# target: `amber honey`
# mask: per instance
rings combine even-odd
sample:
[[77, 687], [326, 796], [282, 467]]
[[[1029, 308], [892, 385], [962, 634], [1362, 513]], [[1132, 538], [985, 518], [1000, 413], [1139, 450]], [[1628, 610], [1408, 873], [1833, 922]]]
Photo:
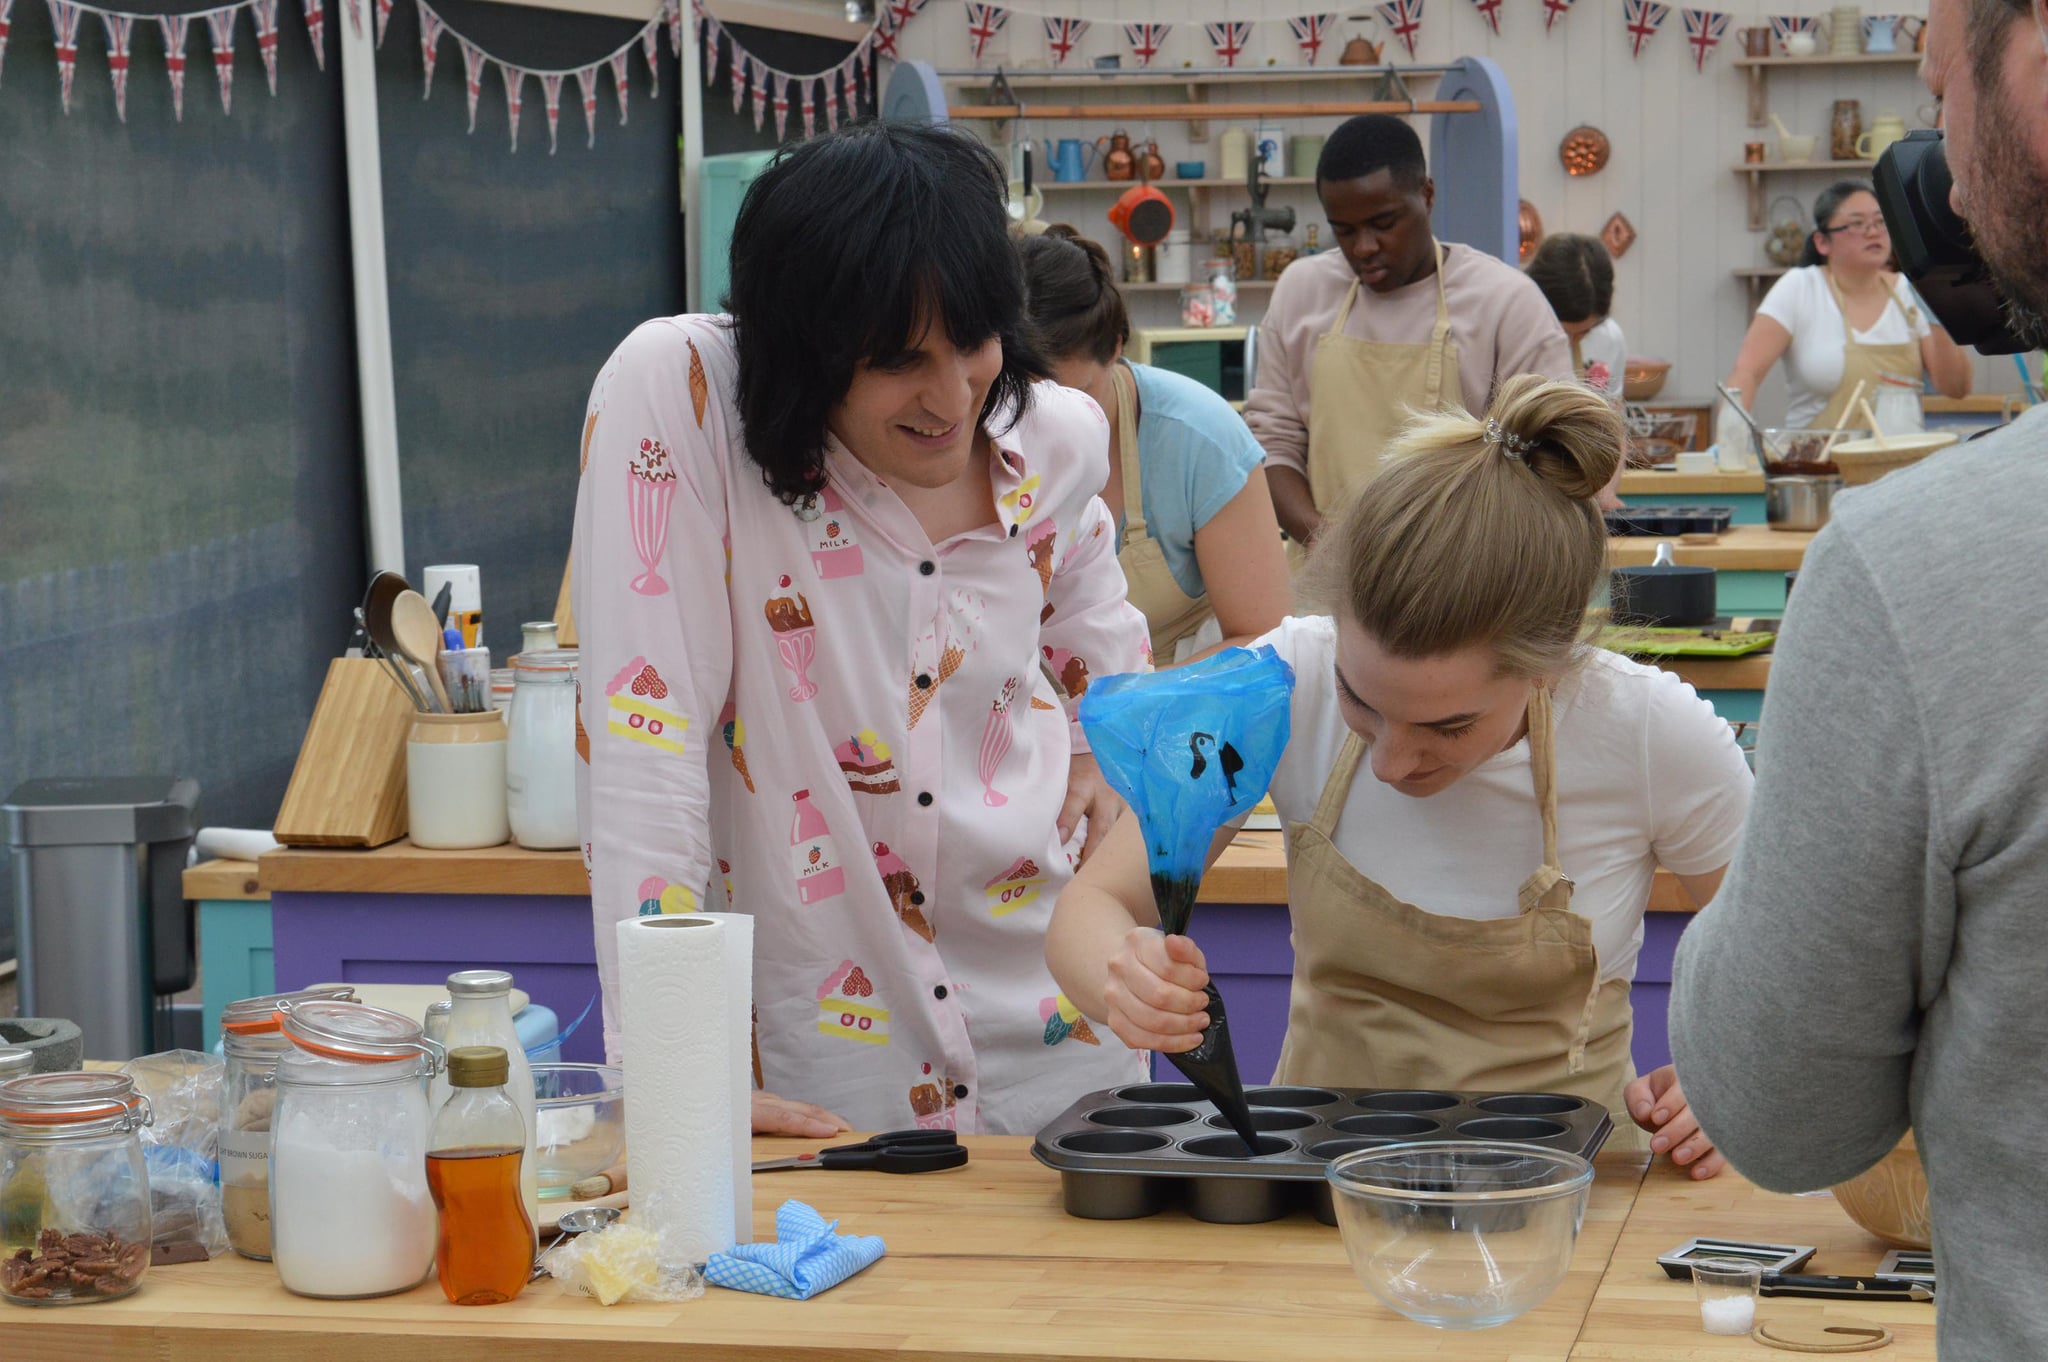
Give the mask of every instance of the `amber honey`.
[[530, 1279], [535, 1231], [524, 1210], [520, 1182], [521, 1149], [511, 1146], [456, 1148], [431, 1152], [427, 1158], [427, 1181], [440, 1215], [436, 1257], [438, 1279], [448, 1299], [459, 1305], [500, 1304], [517, 1296]]

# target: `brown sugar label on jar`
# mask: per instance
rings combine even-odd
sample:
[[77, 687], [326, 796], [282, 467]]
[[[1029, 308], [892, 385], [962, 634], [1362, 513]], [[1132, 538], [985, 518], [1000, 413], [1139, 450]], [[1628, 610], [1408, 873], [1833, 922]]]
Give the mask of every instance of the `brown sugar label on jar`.
[[222, 1209], [231, 1245], [245, 1256], [268, 1258], [272, 1250], [269, 1196], [269, 1137], [267, 1116], [262, 1129], [221, 1131], [218, 1142]]

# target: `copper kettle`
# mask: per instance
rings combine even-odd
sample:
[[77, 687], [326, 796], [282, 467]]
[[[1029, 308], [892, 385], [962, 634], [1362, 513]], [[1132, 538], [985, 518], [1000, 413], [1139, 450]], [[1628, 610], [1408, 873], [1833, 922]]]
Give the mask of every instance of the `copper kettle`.
[[1375, 65], [1381, 62], [1384, 43], [1374, 43], [1354, 29], [1353, 36], [1348, 40], [1339, 58], [1339, 65]]
[[1137, 157], [1141, 178], [1147, 182], [1165, 179], [1165, 164], [1156, 141], [1148, 141], [1142, 154]]
[[1106, 179], [1114, 181], [1122, 181], [1136, 178], [1137, 164], [1128, 133], [1120, 129], [1109, 137], [1096, 139], [1098, 148], [1104, 148], [1102, 157]]

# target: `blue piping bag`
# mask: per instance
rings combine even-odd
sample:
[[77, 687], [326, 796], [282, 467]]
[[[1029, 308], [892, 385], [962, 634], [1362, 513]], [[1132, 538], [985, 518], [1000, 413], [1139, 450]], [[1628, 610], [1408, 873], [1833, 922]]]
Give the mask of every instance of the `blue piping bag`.
[[[1288, 741], [1293, 670], [1271, 646], [1227, 649], [1197, 663], [1163, 671], [1114, 675], [1097, 680], [1080, 700], [1079, 717], [1104, 776], [1131, 807], [1145, 838], [1151, 884], [1162, 927], [1168, 934], [1185, 934], [1214, 834], [1228, 821], [1249, 811], [1263, 795]], [[1207, 987], [1210, 1023], [1196, 1048], [1167, 1057], [1216, 1105], [1252, 1153], [1259, 1149], [1218, 990], [1213, 981]]]

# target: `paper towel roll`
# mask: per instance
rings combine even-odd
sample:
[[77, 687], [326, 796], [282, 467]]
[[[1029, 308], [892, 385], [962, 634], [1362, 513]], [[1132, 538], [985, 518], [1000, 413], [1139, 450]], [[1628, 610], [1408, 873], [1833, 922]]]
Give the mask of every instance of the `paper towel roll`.
[[[640, 1222], [667, 1238], [677, 1252], [698, 1263], [735, 1245], [731, 1001], [734, 979], [728, 963], [727, 926], [702, 915], [657, 915], [623, 920], [617, 925], [623, 1064], [628, 1086], [625, 1121], [629, 1184], [635, 1208], [648, 1207], [651, 1218]], [[743, 975], [739, 987], [751, 993]]]
[[751, 1184], [752, 1008], [753, 921], [750, 915], [731, 913], [705, 913], [693, 915], [716, 921], [725, 929], [726, 976], [728, 980], [727, 1011], [731, 1051], [729, 1080], [732, 1088], [732, 1140], [734, 1175], [734, 1231], [737, 1243], [753, 1243], [753, 1197]]

